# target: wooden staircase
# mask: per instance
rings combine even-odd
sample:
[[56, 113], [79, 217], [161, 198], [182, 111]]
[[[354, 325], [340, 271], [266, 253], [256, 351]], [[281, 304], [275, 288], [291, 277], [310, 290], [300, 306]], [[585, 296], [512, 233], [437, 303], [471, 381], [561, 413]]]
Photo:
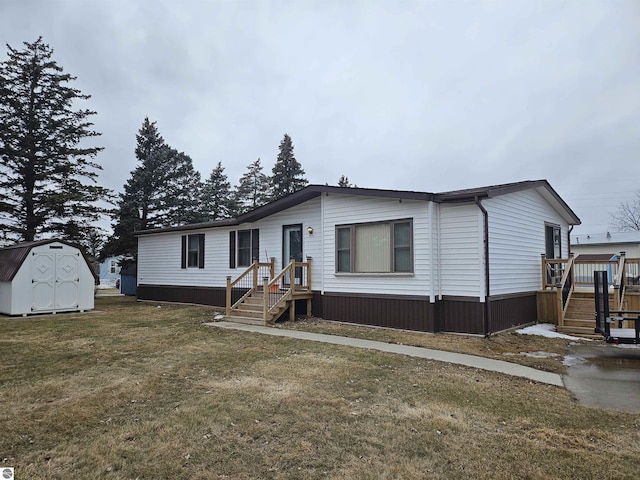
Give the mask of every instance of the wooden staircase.
[[279, 274], [275, 275], [274, 270], [274, 258], [268, 263], [261, 263], [256, 260], [253, 264], [234, 281], [227, 277], [226, 300], [226, 315], [229, 320], [242, 323], [268, 326], [274, 323], [288, 310], [291, 321], [295, 318], [296, 300], [307, 300], [307, 315], [311, 315], [311, 303], [313, 295], [311, 287], [311, 260], [309, 256], [306, 262], [298, 262], [293, 259]]
[[[595, 295], [594, 292], [580, 291], [575, 290], [569, 301], [562, 326], [557, 326], [557, 331], [565, 334], [587, 338], [602, 339], [602, 334], [595, 333], [596, 319]], [[617, 305], [617, 300], [614, 293], [609, 293], [609, 305]], [[625, 299], [624, 304], [627, 304]]]
[[264, 291], [260, 286], [247, 296], [239, 303], [230, 308], [229, 317], [233, 317], [230, 320], [240, 323], [259, 325], [263, 325], [275, 323], [290, 306], [290, 300], [278, 305], [270, 311], [268, 311], [265, 319], [264, 304]]

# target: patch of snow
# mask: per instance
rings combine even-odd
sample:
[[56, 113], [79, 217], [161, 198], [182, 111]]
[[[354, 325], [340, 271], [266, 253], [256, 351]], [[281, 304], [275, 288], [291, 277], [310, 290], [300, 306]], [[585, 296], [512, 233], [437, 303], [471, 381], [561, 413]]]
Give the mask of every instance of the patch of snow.
[[580, 338], [556, 332], [555, 329], [556, 329], [555, 325], [551, 324], [537, 324], [532, 326], [521, 329], [516, 330], [516, 333], [520, 334], [529, 335], [536, 335], [545, 337], [550, 338], [559, 338], [573, 340], [585, 340]]
[[214, 317], [215, 322], [216, 321], [219, 321], [224, 320], [225, 316], [221, 314], [219, 314]]
[[542, 351], [538, 351], [536, 352], [521, 352], [520, 354], [524, 356], [535, 358], [548, 358], [560, 356], [560, 354], [556, 353], [546, 352]]

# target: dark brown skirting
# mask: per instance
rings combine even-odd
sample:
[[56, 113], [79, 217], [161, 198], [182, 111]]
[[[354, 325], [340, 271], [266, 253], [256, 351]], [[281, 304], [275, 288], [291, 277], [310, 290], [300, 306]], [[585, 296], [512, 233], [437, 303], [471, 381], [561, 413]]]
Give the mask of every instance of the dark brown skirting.
[[397, 297], [388, 295], [384, 296], [374, 296], [335, 294], [325, 292], [322, 298], [322, 318], [350, 323], [420, 331], [433, 332], [435, 323], [435, 304], [429, 302], [429, 297]]
[[207, 287], [185, 286], [153, 285], [138, 285], [137, 290], [137, 298], [141, 300], [148, 300], [198, 304], [205, 305], [216, 306], [224, 308], [226, 300], [226, 289], [223, 287]]
[[[473, 297], [446, 297], [434, 303], [430, 302], [428, 297], [408, 296], [348, 294], [327, 292], [323, 295], [315, 291], [312, 302], [312, 314], [316, 317], [356, 324], [429, 332], [450, 332], [474, 334], [485, 334], [485, 304]], [[489, 333], [495, 333], [515, 326], [537, 321], [536, 292], [491, 297], [488, 302], [489, 314]], [[225, 287], [170, 286], [166, 285], [138, 285], [137, 290], [138, 299], [145, 300], [189, 303], [225, 307]], [[306, 313], [306, 300], [296, 302], [296, 313], [301, 315]]]
[[485, 304], [480, 302], [478, 298], [449, 297], [445, 297], [439, 301], [440, 319], [440, 331], [445, 332], [450, 332], [474, 334], [484, 334], [484, 326]]
[[516, 295], [492, 296], [489, 301], [490, 313], [489, 331], [493, 333], [517, 326], [537, 321], [537, 309], [536, 292], [524, 292]]

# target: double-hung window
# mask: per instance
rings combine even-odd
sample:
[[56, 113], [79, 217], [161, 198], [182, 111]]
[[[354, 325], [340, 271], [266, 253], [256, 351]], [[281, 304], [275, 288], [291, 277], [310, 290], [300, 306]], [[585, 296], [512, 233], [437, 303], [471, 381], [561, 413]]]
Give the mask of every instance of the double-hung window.
[[182, 251], [181, 268], [204, 268], [204, 241], [205, 235], [203, 234], [182, 235]]
[[251, 230], [242, 230], [237, 232], [237, 240], [238, 244], [237, 251], [237, 263], [239, 267], [246, 267], [250, 266], [252, 262], [251, 255]]
[[412, 237], [412, 219], [407, 219], [384, 222], [336, 226], [336, 271], [340, 273], [344, 272], [357, 273], [409, 273], [413, 271]]
[[229, 250], [229, 267], [233, 268], [250, 266], [254, 260], [259, 258], [259, 229], [248, 229], [244, 230], [230, 231]]

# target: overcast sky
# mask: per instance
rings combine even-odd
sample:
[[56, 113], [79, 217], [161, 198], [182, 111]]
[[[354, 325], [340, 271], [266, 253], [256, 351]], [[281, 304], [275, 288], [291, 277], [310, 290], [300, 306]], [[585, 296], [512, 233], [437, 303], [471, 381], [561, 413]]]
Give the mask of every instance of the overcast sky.
[[[100, 183], [119, 192], [135, 166], [135, 134], [148, 115], [169, 145], [190, 155], [204, 179], [220, 160], [232, 185], [259, 156], [266, 173], [270, 175], [284, 132], [292, 137], [296, 156], [311, 183], [336, 184], [342, 173], [360, 187], [436, 192], [525, 180], [547, 179], [584, 222], [574, 233], [606, 232], [610, 213], [640, 187], [640, 0], [566, 1], [499, 0], [495, 1], [342, 1], [0, 0], [0, 41], [17, 49], [41, 36], [55, 50], [54, 58], [66, 72], [79, 77], [73, 85], [92, 97], [85, 105], [98, 112], [93, 121], [105, 149], [96, 160], [103, 166]], [[6, 48], [1, 48], [0, 60], [6, 59]]]

